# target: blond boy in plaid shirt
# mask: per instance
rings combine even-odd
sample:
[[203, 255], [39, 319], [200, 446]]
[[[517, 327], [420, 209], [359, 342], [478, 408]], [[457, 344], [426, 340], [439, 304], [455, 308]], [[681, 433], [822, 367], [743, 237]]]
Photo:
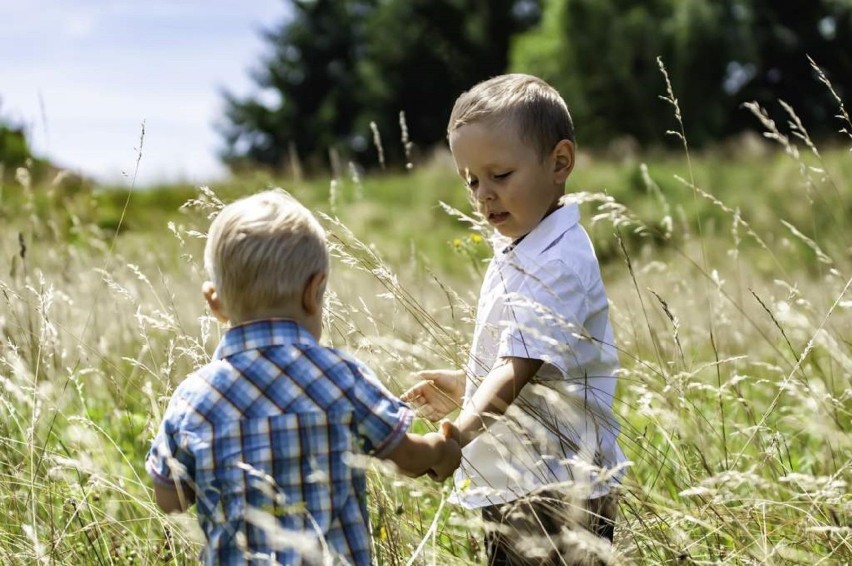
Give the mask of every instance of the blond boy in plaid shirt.
[[382, 386], [373, 373], [355, 358], [317, 343], [322, 333], [322, 300], [330, 267], [324, 231], [310, 212], [282, 190], [259, 193], [225, 207], [210, 226], [204, 262], [211, 279], [201, 289], [213, 314], [232, 325], [219, 344], [211, 362], [189, 376], [175, 389], [145, 463], [153, 480], [156, 501], [166, 512], [183, 511], [196, 502], [198, 519], [207, 540], [201, 559], [208, 564], [370, 564], [372, 560], [366, 501], [366, 481], [364, 468], [354, 463], [360, 453], [389, 460], [410, 476], [427, 475], [441, 482], [460, 465], [460, 447], [437, 432], [419, 436], [407, 432], [413, 416], [410, 409]]

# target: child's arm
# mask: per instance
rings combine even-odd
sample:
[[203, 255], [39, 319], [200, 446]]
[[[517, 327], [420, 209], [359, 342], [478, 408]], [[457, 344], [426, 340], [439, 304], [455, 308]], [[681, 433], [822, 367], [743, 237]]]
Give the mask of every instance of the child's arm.
[[465, 375], [462, 370], [427, 370], [416, 373], [416, 377], [420, 381], [400, 396], [403, 401], [410, 403], [417, 411], [419, 415], [434, 422], [438, 421], [452, 411], [459, 408], [464, 391]]
[[155, 501], [162, 510], [166, 513], [176, 513], [186, 511], [195, 501], [195, 493], [189, 486], [183, 485], [179, 488], [176, 486], [167, 486], [155, 480], [154, 487]]
[[470, 402], [454, 422], [459, 434], [458, 439], [461, 446], [465, 446], [478, 436], [496, 417], [503, 414], [519, 395], [521, 390], [532, 378], [543, 364], [542, 360], [514, 357], [500, 358], [484, 379], [472, 397]]
[[422, 435], [407, 433], [393, 450], [383, 457], [393, 462], [407, 475], [414, 477], [427, 474], [435, 481], [442, 481], [451, 475], [460, 464], [461, 458], [461, 451], [457, 442], [453, 439], [449, 439], [437, 432]]

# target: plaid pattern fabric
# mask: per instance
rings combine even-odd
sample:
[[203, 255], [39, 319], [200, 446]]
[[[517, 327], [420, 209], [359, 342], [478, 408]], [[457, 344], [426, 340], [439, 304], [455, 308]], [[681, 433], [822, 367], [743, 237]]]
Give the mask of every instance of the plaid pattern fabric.
[[256, 321], [230, 329], [219, 344], [212, 362], [191, 375], [176, 388], [146, 459], [146, 469], [154, 480], [173, 487], [178, 480], [195, 486], [198, 518], [208, 541], [202, 557], [207, 564], [328, 564], [371, 564], [365, 472], [353, 454], [383, 455], [394, 448], [406, 433], [414, 414], [403, 403], [385, 389], [371, 371], [347, 354], [319, 345], [307, 330], [288, 320]]

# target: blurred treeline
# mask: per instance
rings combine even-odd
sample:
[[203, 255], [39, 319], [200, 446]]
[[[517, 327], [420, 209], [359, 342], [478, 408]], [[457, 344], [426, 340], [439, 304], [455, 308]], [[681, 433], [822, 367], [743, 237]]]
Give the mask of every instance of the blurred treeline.
[[[664, 133], [677, 127], [672, 107], [659, 98], [667, 92], [656, 58], [664, 63], [680, 106], [688, 140], [695, 147], [723, 139], [756, 125], [753, 115], [741, 107], [744, 102], [756, 101], [781, 124], [789, 120], [779, 101], [790, 104], [812, 136], [818, 138], [841, 128], [839, 103], [852, 89], [852, 2], [845, 0], [288, 0], [290, 17], [265, 32], [269, 53], [250, 70], [258, 92], [244, 99], [225, 92], [226, 112], [220, 128], [225, 144], [223, 159], [237, 169], [240, 165], [326, 169], [339, 158], [379, 164], [376, 136], [381, 137], [385, 162], [397, 168], [411, 158], [405, 153], [425, 151], [444, 140], [447, 117], [456, 96], [480, 80], [508, 71], [534, 73], [553, 83], [566, 98], [577, 126], [579, 143], [586, 148], [604, 148], [616, 143], [647, 147], [676, 142]], [[835, 93], [819, 81], [808, 57], [826, 73]]]
[[53, 186], [61, 187], [66, 194], [72, 193], [91, 188], [91, 180], [72, 172], [59, 169], [45, 158], [34, 155], [27, 136], [28, 132], [24, 125], [6, 117], [2, 111], [2, 104], [0, 104], [0, 205], [4, 200], [4, 184], [13, 180], [23, 186], [28, 187], [33, 183], [38, 183], [49, 180]]
[[[27, 167], [27, 174], [41, 177], [51, 169], [49, 164], [45, 159], [41, 159], [34, 156], [28, 141], [25, 127], [7, 118], [0, 111], [0, 190], [5, 180], [14, 178], [19, 167]], [[0, 104], [0, 110], [2, 110], [2, 104]]]

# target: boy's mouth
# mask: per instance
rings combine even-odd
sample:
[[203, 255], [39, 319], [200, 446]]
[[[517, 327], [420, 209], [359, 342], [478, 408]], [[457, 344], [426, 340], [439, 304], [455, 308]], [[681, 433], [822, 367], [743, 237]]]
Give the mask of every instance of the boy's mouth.
[[487, 217], [488, 221], [493, 225], [497, 225], [502, 223], [507, 220], [509, 216], [509, 212], [490, 212]]

